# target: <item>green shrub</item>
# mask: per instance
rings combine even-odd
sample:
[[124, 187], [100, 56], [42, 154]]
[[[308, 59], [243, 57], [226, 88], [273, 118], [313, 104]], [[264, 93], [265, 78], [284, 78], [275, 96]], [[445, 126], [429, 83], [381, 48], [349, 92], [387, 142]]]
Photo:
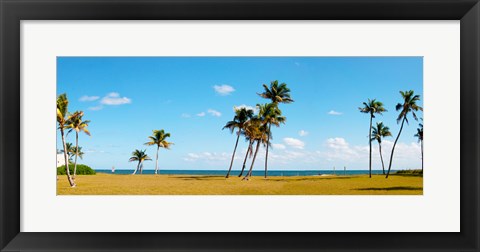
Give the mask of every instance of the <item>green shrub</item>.
[[[92, 168], [86, 165], [82, 164], [77, 164], [77, 168], [76, 173], [78, 175], [94, 175], [97, 173]], [[63, 166], [57, 167], [57, 175], [65, 175], [66, 173], [65, 165], [61, 165]], [[75, 165], [70, 163], [69, 166], [70, 174], [73, 175], [74, 166]]]
[[400, 170], [395, 172], [395, 174], [404, 175], [423, 175], [423, 173], [421, 169], [416, 169], [412, 170]]

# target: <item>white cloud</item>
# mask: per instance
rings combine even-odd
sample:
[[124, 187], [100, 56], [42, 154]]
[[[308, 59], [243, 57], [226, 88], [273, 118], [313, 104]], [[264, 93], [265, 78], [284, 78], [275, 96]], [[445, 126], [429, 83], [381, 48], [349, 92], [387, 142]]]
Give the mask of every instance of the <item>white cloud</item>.
[[99, 106], [89, 107], [88, 109], [93, 111], [97, 111], [103, 109], [103, 106], [101, 105], [97, 105]]
[[303, 149], [305, 145], [306, 144], [302, 141], [298, 139], [292, 138], [284, 138], [283, 140], [285, 144], [294, 148], [301, 149]]
[[272, 146], [274, 149], [278, 149], [281, 150], [286, 149], [286, 146], [282, 144], [272, 144]]
[[306, 136], [310, 133], [304, 130], [300, 130], [299, 133], [299, 135], [303, 137], [304, 136]]
[[216, 93], [223, 96], [228, 95], [235, 91], [235, 89], [231, 86], [227, 85], [223, 84], [225, 85], [216, 85], [213, 87]]
[[183, 118], [190, 118], [191, 116], [191, 115], [186, 113], [182, 113], [181, 116]]
[[336, 111], [335, 110], [331, 110], [327, 113], [330, 115], [341, 115], [344, 113]]
[[[344, 138], [337, 137], [335, 138], [329, 138], [325, 143], [326, 147], [326, 151], [318, 151], [317, 153], [320, 157], [326, 159], [330, 164], [344, 165], [351, 164], [356, 166], [355, 169], [368, 169], [369, 155], [369, 148], [368, 144], [355, 146], [350, 145]], [[421, 154], [420, 144], [413, 142], [409, 144], [400, 142], [396, 144], [392, 169], [415, 169], [420, 168]], [[382, 152], [385, 169], [388, 169], [388, 166], [393, 142], [388, 140], [382, 140]], [[372, 169], [382, 169], [378, 145], [375, 141], [372, 145]]]
[[100, 103], [106, 105], [116, 105], [129, 104], [131, 103], [131, 99], [126, 97], [120, 97], [120, 94], [115, 92], [111, 92], [101, 99]]
[[212, 109], [208, 109], [207, 112], [213, 116], [218, 117], [222, 116], [221, 115], [221, 113], [217, 111]]
[[231, 156], [229, 155], [232, 155], [225, 152], [218, 153], [216, 152], [204, 152], [200, 153], [188, 153], [183, 159], [186, 161], [192, 162], [201, 161], [205, 161], [208, 163], [224, 162], [230, 160]]
[[89, 102], [98, 100], [101, 97], [97, 96], [91, 96], [83, 95], [85, 96], [80, 97], [79, 101], [84, 102]]
[[195, 115], [198, 115], [196, 116], [202, 117], [206, 115], [206, 113], [205, 112], [201, 112]]
[[244, 108], [248, 110], [253, 110], [255, 114], [256, 113], [258, 112], [258, 108], [256, 107], [249, 106], [244, 104], [236, 106], [233, 107], [233, 109], [234, 113], [237, 110]]

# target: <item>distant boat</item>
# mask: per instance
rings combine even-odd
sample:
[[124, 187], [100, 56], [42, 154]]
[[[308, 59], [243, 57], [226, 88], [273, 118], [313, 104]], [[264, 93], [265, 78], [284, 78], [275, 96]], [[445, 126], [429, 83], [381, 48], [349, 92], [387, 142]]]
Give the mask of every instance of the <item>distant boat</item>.
[[115, 174], [115, 167], [113, 165], [111, 170], [113, 174], [114, 172]]

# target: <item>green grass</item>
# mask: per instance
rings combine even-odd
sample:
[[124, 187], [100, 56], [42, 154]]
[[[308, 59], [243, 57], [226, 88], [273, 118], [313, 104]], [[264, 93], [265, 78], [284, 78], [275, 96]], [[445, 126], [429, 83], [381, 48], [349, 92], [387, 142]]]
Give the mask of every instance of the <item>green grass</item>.
[[314, 176], [270, 177], [266, 180], [262, 177], [254, 177], [249, 181], [243, 181], [236, 176], [226, 179], [222, 176], [173, 175], [122, 175], [98, 174], [94, 176], [77, 175], [76, 182], [78, 187], [70, 189], [66, 176], [59, 176], [57, 183], [57, 195], [64, 195], [413, 195], [423, 195], [423, 177], [415, 176], [402, 176], [392, 175], [387, 179], [381, 175], [375, 175], [370, 178], [366, 175], [358, 176]]

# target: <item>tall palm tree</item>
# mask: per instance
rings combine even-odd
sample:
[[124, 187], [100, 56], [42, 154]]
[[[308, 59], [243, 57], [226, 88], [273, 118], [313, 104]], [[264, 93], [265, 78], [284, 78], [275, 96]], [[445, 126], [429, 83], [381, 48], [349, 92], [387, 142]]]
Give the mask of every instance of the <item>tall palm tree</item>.
[[372, 135], [371, 137], [372, 131], [372, 121], [374, 117], [375, 119], [375, 114], [381, 114], [386, 111], [384, 107], [383, 108], [383, 103], [374, 99], [372, 100], [368, 99], [368, 102], [363, 102], [364, 107], [359, 107], [359, 109], [361, 113], [366, 113], [370, 114], [370, 118], [369, 137], [369, 176], [371, 179], [372, 167], [372, 146], [371, 142]]
[[[421, 169], [423, 174], [423, 124], [421, 123], [419, 123], [419, 128], [417, 128], [417, 132], [414, 136], [418, 138], [418, 140], [421, 144], [421, 152], [422, 164]], [[421, 119], [422, 121], [424, 120], [422, 119]]]
[[[270, 82], [270, 87], [263, 83], [264, 92], [257, 94], [261, 97], [266, 99], [270, 99], [272, 103], [276, 106], [280, 103], [284, 103], [286, 104], [294, 102], [290, 95], [290, 89], [288, 88], [286, 83], [279, 84], [277, 80]], [[269, 138], [270, 134], [268, 134], [267, 138], [267, 142], [265, 162], [265, 178], [267, 177], [268, 161], [268, 153], [270, 142]], [[268, 129], [270, 133], [271, 124], [273, 123], [269, 123]]]
[[132, 175], [135, 175], [138, 169], [139, 170], [140, 168], [140, 174], [142, 174], [143, 162], [146, 160], [153, 160], [146, 154], [146, 150], [140, 150], [136, 149], [133, 153], [132, 151], [132, 157], [130, 157], [129, 162], [138, 161], [138, 164], [135, 170]]
[[265, 84], [263, 84], [264, 92], [259, 94], [262, 98], [269, 99], [274, 103], [290, 103], [295, 102], [291, 99], [290, 94], [290, 90], [287, 86], [287, 84], [283, 83], [279, 84], [277, 80], [270, 82], [270, 87], [269, 87]]
[[158, 159], [159, 149], [161, 148], [170, 149], [170, 146], [174, 144], [171, 142], [169, 142], [165, 139], [171, 136], [170, 133], [166, 133], [163, 129], [159, 130], [153, 130], [153, 132], [152, 136], [149, 136], [150, 141], [144, 144], [147, 145], [151, 146], [153, 145], [157, 145], [156, 159], [155, 170], [155, 174], [157, 174], [159, 170], [158, 167]]
[[246, 122], [253, 117], [254, 112], [252, 109], [242, 108], [238, 108], [240, 109], [235, 109], [235, 114], [234, 119], [230, 121], [226, 123], [226, 124], [222, 129], [222, 130], [228, 128], [232, 134], [236, 129], [238, 129], [237, 133], [237, 137], [231, 160], [230, 166], [226, 175], [226, 178], [228, 178], [230, 174], [232, 167], [235, 155], [239, 140], [239, 138]]
[[69, 167], [68, 157], [68, 153], [66, 145], [65, 132], [65, 127], [68, 122], [66, 116], [68, 112], [68, 101], [67, 96], [65, 93], [58, 96], [56, 101], [57, 107], [56, 111], [57, 117], [58, 128], [60, 131], [62, 140], [64, 155], [66, 171], [67, 179], [71, 187], [76, 187], [76, 185], [70, 174]]
[[265, 126], [268, 133], [267, 135], [266, 133], [267, 138], [266, 142], [267, 142], [266, 148], [265, 167], [265, 172], [264, 177], [267, 178], [267, 163], [268, 159], [269, 147], [271, 136], [271, 128], [272, 124], [279, 128], [280, 124], [285, 124], [286, 120], [286, 117], [282, 116], [282, 112], [281, 111], [275, 103], [271, 103], [267, 104], [256, 104], [259, 109], [259, 114], [261, 117]]
[[256, 116], [250, 120], [251, 127], [248, 129], [250, 130], [248, 133], [250, 138], [257, 142], [255, 151], [250, 168], [248, 172], [243, 179], [243, 180], [247, 180], [251, 177], [255, 161], [260, 147], [260, 143], [262, 143], [265, 145], [263, 146], [268, 145], [267, 136], [270, 133], [267, 130], [266, 124], [263, 123], [264, 119], [260, 117]]
[[[75, 148], [72, 143], [66, 142], [66, 149], [69, 163], [73, 162], [73, 158], [75, 150], [74, 148]], [[61, 153], [64, 153], [64, 150], [61, 150]]]
[[372, 131], [373, 136], [371, 139], [371, 141], [376, 140], [378, 140], [377, 141], [379, 145], [379, 152], [381, 160], [382, 166], [382, 171], [384, 176], [385, 174], [384, 162], [383, 159], [381, 145], [382, 139], [388, 136], [392, 136], [391, 132], [389, 131], [389, 127], [385, 126], [384, 126], [383, 122], [377, 122], [376, 124], [376, 128], [374, 125], [373, 129], [373, 133]]
[[69, 129], [69, 134], [71, 131], [75, 131], [76, 137], [75, 155], [73, 179], [75, 179], [76, 175], [77, 162], [77, 158], [79, 155], [78, 150], [79, 152], [78, 142], [79, 132], [83, 132], [89, 136], [91, 135], [88, 129], [87, 128], [90, 121], [88, 120], [83, 121], [83, 117], [84, 113], [83, 111], [77, 111], [70, 115], [68, 120], [69, 122], [67, 126], [65, 127]]
[[388, 178], [391, 168], [394, 152], [395, 147], [398, 140], [402, 131], [405, 121], [408, 124], [407, 114], [411, 113], [414, 119], [418, 121], [417, 115], [415, 114], [418, 110], [423, 111], [423, 108], [416, 103], [420, 101], [420, 95], [415, 95], [413, 89], [408, 91], [400, 91], [403, 100], [403, 104], [399, 102], [396, 106], [396, 110], [401, 112], [400, 113], [397, 119], [397, 124], [401, 122], [401, 126], [398, 134], [392, 148], [390, 159], [389, 166], [387, 173], [386, 178]]

